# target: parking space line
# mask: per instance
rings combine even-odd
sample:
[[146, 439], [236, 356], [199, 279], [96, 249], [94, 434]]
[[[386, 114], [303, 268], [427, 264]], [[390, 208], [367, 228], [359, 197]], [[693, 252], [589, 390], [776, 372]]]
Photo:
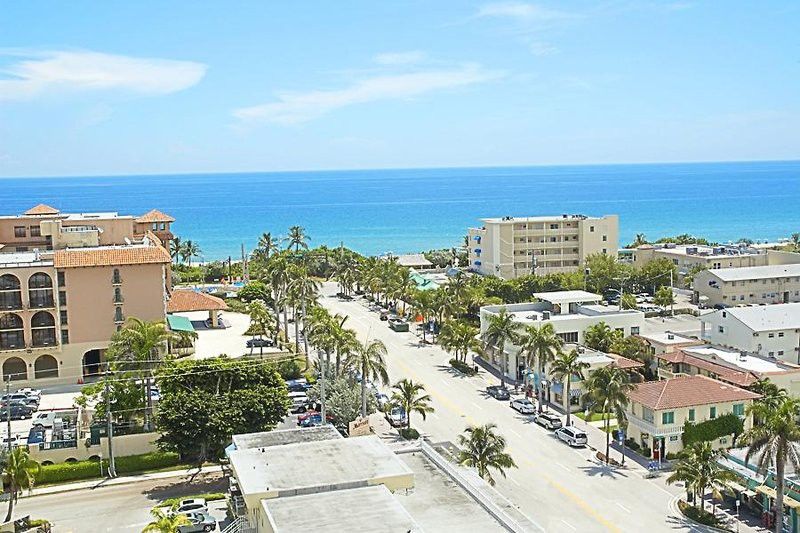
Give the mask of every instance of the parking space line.
[[478, 405], [473, 402], [469, 401], [471, 402], [469, 403], [477, 409], [480, 410], [484, 409], [482, 407]]
[[[512, 429], [508, 429], [509, 432], [520, 438], [523, 438], [521, 434]], [[113, 435], [112, 436], [113, 438]]]
[[559, 462], [556, 462], [554, 463], [563, 469], [567, 471], [570, 471], [569, 467], [566, 466]]
[[508, 479], [512, 482], [519, 487], [521, 487], [521, 484], [512, 477], [509, 476]]
[[566, 521], [562, 519], [561, 518], [561, 522], [572, 530], [576, 532], [577, 528]]
[[631, 512], [632, 511], [620, 503], [619, 502], [615, 502], [618, 507], [619, 507], [626, 512], [630, 514]]

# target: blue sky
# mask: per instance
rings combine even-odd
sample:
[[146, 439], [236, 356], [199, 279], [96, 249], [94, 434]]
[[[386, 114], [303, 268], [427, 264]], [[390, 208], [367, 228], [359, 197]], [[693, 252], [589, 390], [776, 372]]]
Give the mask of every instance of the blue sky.
[[793, 159], [800, 157], [800, 9], [798, 2], [658, 1], [552, 2], [231, 2], [7, 2], [0, 11], [0, 176], [73, 175], [403, 167]]

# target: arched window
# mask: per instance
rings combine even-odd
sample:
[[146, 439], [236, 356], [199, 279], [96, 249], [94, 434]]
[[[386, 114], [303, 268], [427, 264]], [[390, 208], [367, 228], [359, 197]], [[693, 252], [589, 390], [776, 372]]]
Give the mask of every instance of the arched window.
[[123, 301], [121, 290], [119, 287], [115, 287], [114, 290], [114, 303], [122, 303]]
[[34, 363], [34, 375], [36, 379], [58, 377], [58, 362], [53, 356], [45, 354], [37, 358]]
[[39, 272], [32, 275], [28, 281], [30, 307], [34, 308], [47, 308], [54, 307], [53, 286], [52, 278], [46, 273]]
[[55, 320], [53, 315], [46, 311], [39, 311], [32, 316], [31, 321], [31, 327], [33, 347], [52, 346], [56, 344], [56, 339]]
[[112, 283], [117, 284], [121, 283], [121, 277], [120, 272], [118, 268], [114, 268], [113, 271], [112, 279]]
[[0, 277], [0, 310], [14, 310], [22, 308], [22, 301], [20, 281], [17, 277], [11, 274], [5, 274]]
[[3, 362], [2, 367], [3, 379], [7, 381], [9, 379], [13, 381], [22, 380], [27, 380], [27, 367], [24, 361], [18, 357], [11, 357]]
[[114, 317], [114, 321], [118, 323], [120, 322], [124, 322], [124, 318], [121, 307], [117, 307], [115, 310]]
[[25, 343], [23, 326], [23, 322], [19, 315], [11, 313], [0, 315], [0, 349], [20, 349], [25, 348]]

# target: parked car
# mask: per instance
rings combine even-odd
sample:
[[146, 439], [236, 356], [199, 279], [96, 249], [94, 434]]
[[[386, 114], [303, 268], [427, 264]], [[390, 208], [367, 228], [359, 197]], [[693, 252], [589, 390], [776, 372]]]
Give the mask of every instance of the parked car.
[[403, 407], [395, 406], [385, 412], [385, 417], [392, 427], [402, 427], [406, 425], [407, 421], [407, 414]]
[[[12, 447], [15, 447], [26, 444], [26, 441], [24, 437], [20, 437], [15, 435], [10, 437], [10, 442]], [[9, 437], [6, 436], [2, 438], [2, 447], [7, 449], [9, 446]]]
[[30, 429], [27, 440], [27, 445], [37, 444], [45, 442], [45, 430], [43, 429], [34, 427]]
[[206, 512], [188, 512], [190, 513], [185, 513], [191, 524], [178, 527], [178, 533], [188, 533], [207, 532], [215, 530], [217, 526], [216, 520]]
[[406, 321], [401, 319], [393, 318], [388, 321], [389, 328], [396, 332], [409, 332], [409, 325]]
[[378, 392], [375, 396], [379, 409], [382, 410], [390, 403], [390, 398], [386, 394]]
[[382, 311], [380, 315], [380, 320], [383, 321], [388, 321], [389, 319], [389, 312], [387, 311]]
[[529, 399], [525, 398], [518, 398], [510, 401], [510, 407], [518, 412], [522, 414], [532, 414], [536, 411], [535, 406]]
[[6, 420], [10, 417], [12, 419], [24, 419], [32, 417], [33, 413], [33, 409], [25, 404], [20, 402], [12, 402], [9, 404], [3, 405], [0, 409], [0, 420]]
[[305, 392], [309, 390], [311, 386], [304, 377], [298, 379], [290, 380], [286, 381], [287, 388], [290, 393], [295, 392]]
[[573, 426], [568, 426], [566, 427], [562, 427], [556, 430], [555, 433], [558, 438], [563, 441], [574, 447], [581, 447], [586, 445], [588, 441], [587, 436], [584, 432]]
[[508, 389], [503, 386], [494, 385], [486, 387], [486, 391], [489, 395], [498, 400], [510, 400], [510, 394]]
[[59, 414], [54, 411], [39, 412], [33, 420], [33, 427], [52, 428], [56, 419], [60, 418]]
[[534, 421], [538, 424], [548, 429], [557, 429], [562, 427], [562, 422], [560, 418], [556, 415], [552, 413], [546, 412], [536, 413], [534, 416]]
[[307, 407], [309, 400], [305, 392], [290, 392], [288, 395], [292, 403], [290, 410], [291, 413], [304, 413], [307, 409]]
[[171, 511], [172, 514], [184, 514], [200, 512], [207, 513], [208, 509], [206, 500], [201, 498], [195, 498], [193, 499], [187, 499], [179, 501], [176, 505], [174, 505]]
[[[314, 427], [322, 425], [322, 417], [321, 413], [317, 412], [305, 413], [309, 416], [299, 417], [297, 425], [300, 427]], [[332, 422], [333, 420], [332, 415], [326, 415], [327, 422]]]
[[264, 338], [251, 338], [246, 341], [246, 348], [272, 347], [274, 343], [272, 339]]
[[19, 389], [15, 392], [25, 394], [30, 397], [40, 398], [41, 396], [41, 390], [28, 387], [23, 388]]
[[18, 392], [0, 396], [0, 405], [5, 405], [9, 401], [22, 403], [29, 406], [35, 410], [37, 410], [40, 402], [39, 397], [31, 396], [24, 393]]

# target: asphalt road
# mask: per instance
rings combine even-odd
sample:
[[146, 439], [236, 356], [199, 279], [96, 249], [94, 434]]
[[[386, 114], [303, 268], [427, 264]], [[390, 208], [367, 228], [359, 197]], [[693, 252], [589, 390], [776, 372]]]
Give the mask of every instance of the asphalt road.
[[327, 283], [319, 301], [333, 312], [349, 316], [347, 325], [358, 333], [360, 338], [381, 339], [388, 348], [388, 369], [392, 382], [406, 377], [425, 385], [436, 411], [423, 421], [419, 415], [412, 415], [412, 425], [434, 441], [456, 441], [458, 435], [470, 424], [496, 423], [508, 442], [508, 448], [519, 468], [510, 470], [507, 478], [497, 477], [497, 490], [546, 531], [643, 531], [654, 532], [691, 530], [670, 509], [669, 503], [683, 489], [665, 485], [661, 479], [643, 479], [641, 470], [613, 471], [593, 462], [589, 449], [571, 449], [556, 439], [552, 433], [534, 424], [528, 416], [521, 415], [510, 409], [508, 403], [495, 400], [484, 392], [487, 385], [497, 383], [497, 379], [485, 372], [470, 378], [453, 373], [448, 364], [450, 356], [437, 346], [420, 346], [414, 333], [395, 333], [360, 301], [344, 302], [332, 296], [337, 290], [335, 284]]
[[[21, 498], [15, 508], [14, 517], [18, 518], [29, 515], [33, 518], [45, 518], [51, 521], [55, 533], [140, 532], [151, 519], [149, 510], [164, 499], [210, 492], [223, 492], [227, 486], [220, 473], [199, 474], [191, 483], [187, 477], [156, 480], [55, 494]], [[224, 502], [214, 502], [212, 514], [219, 520], [225, 517]]]

